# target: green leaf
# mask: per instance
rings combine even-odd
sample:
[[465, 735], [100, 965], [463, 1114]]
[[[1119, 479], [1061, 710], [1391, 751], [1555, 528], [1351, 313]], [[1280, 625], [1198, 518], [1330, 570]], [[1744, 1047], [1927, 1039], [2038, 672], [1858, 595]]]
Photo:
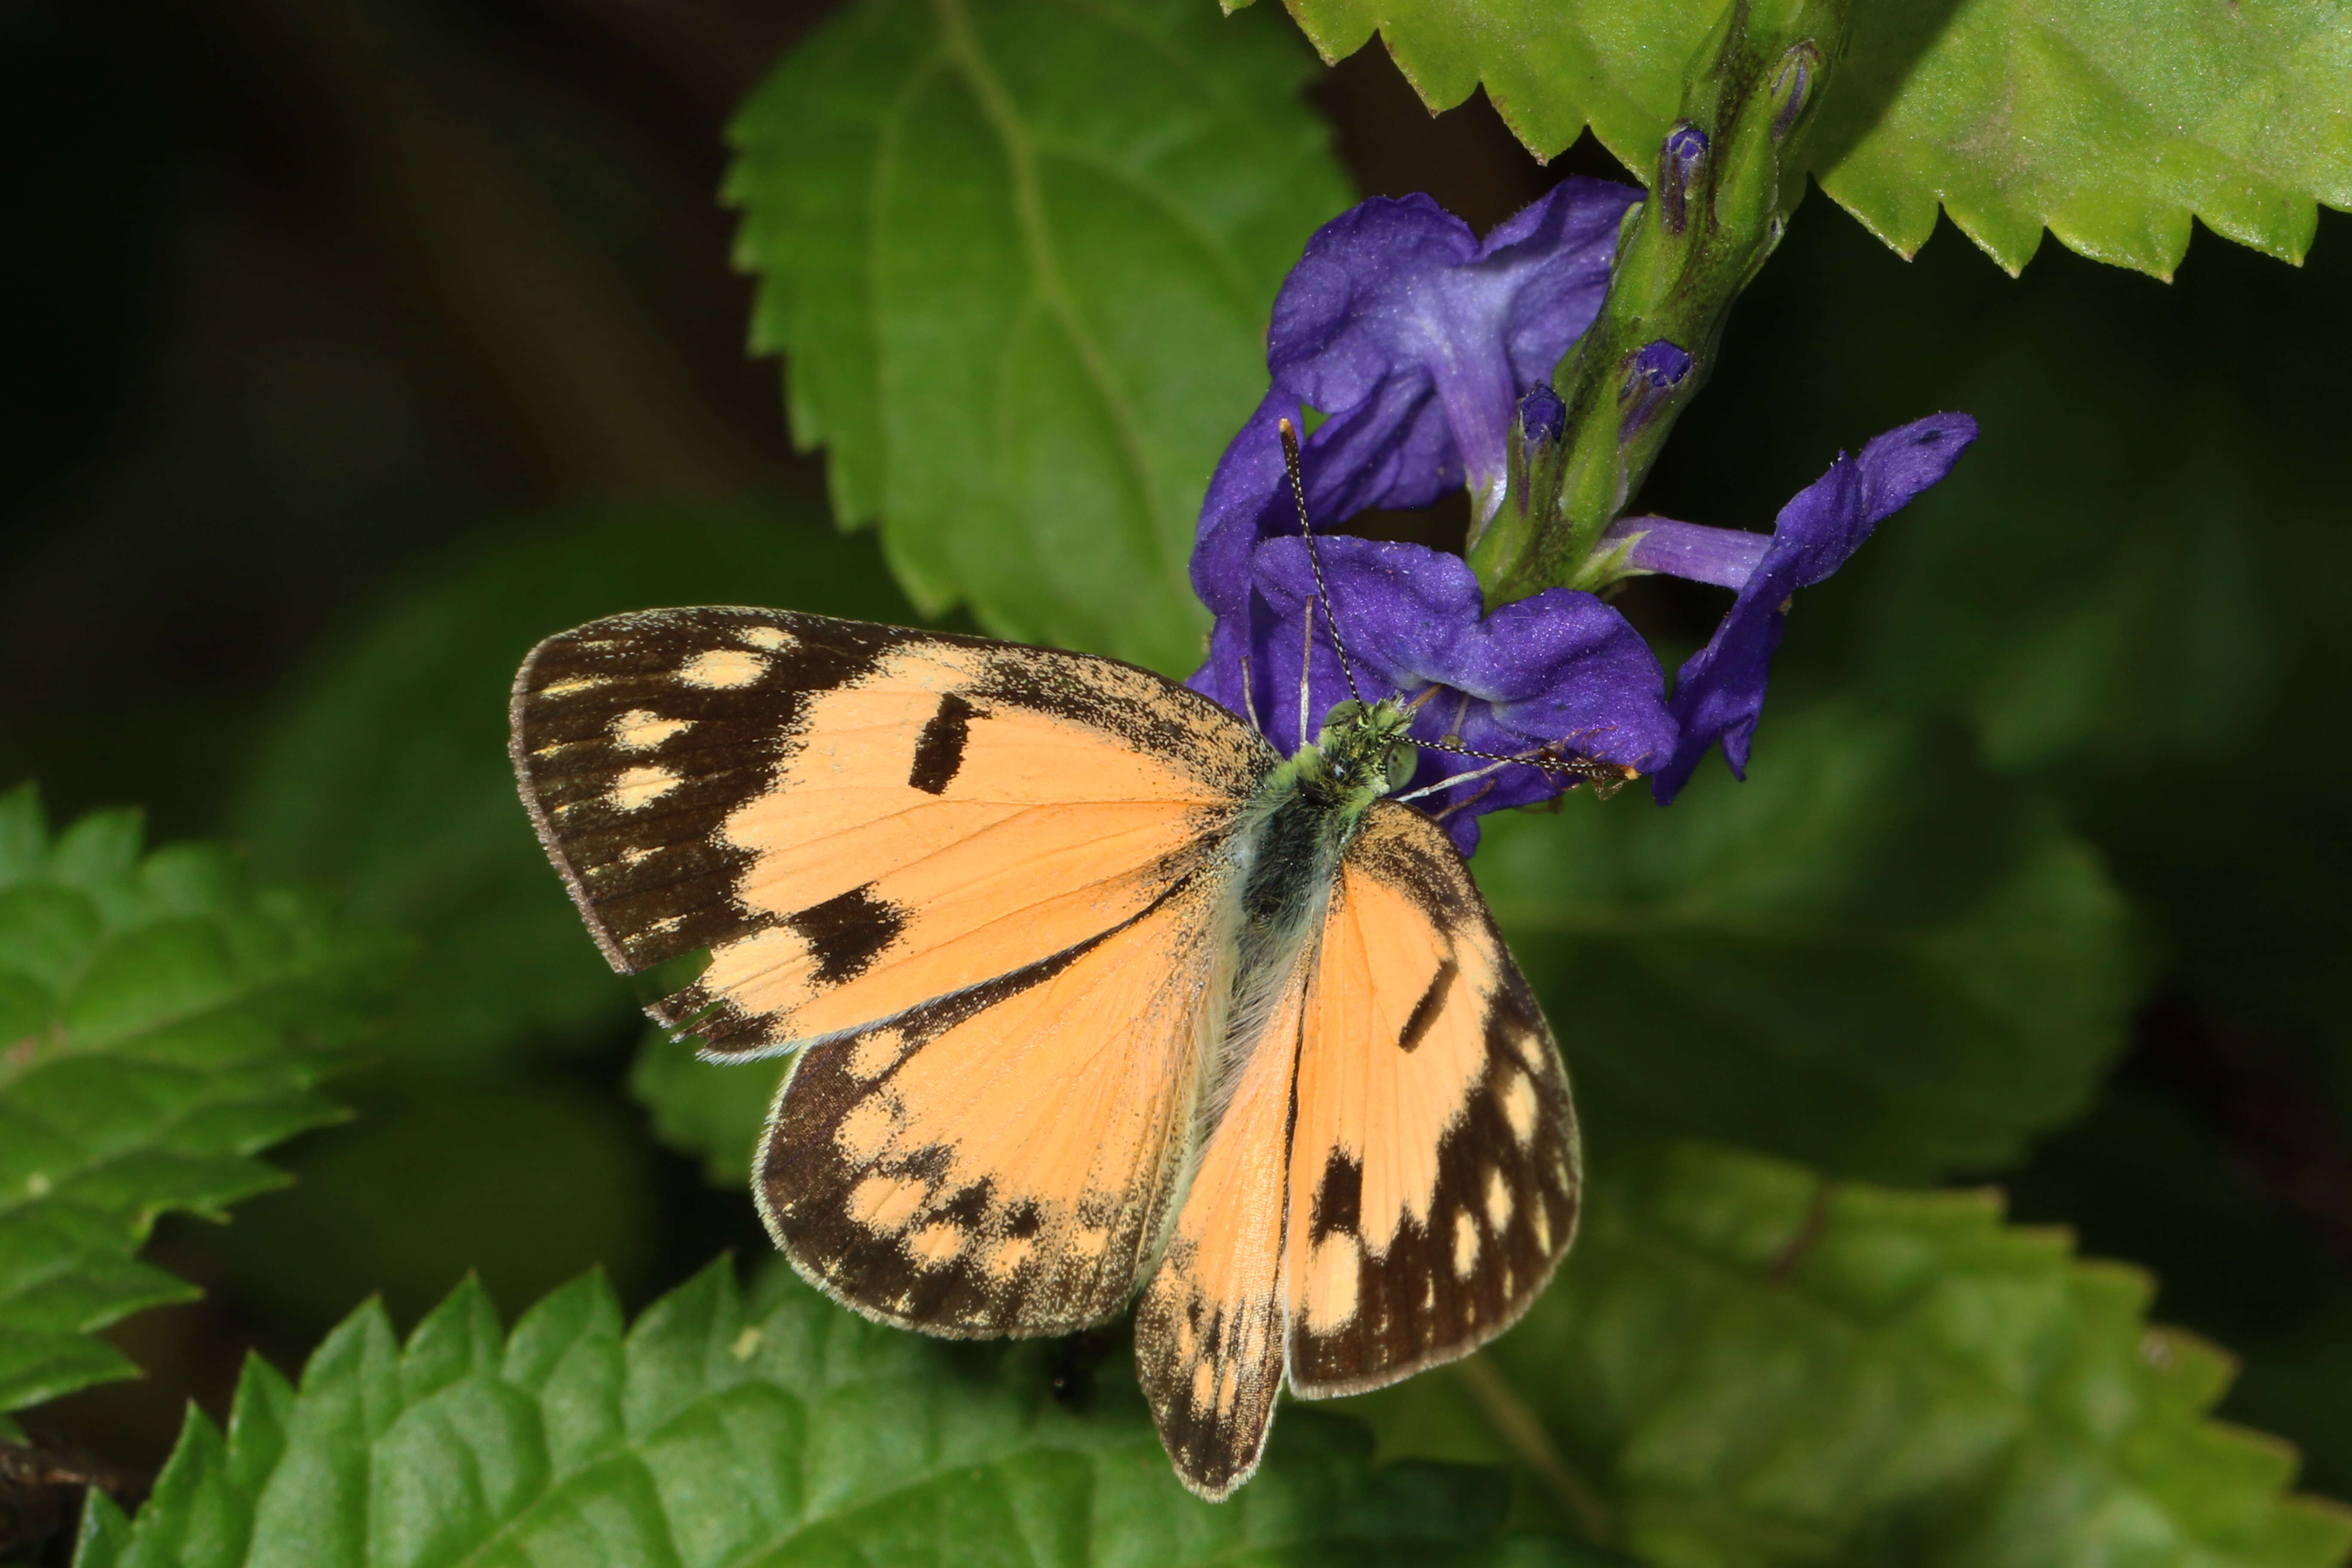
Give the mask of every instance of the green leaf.
[[748, 1307], [722, 1262], [625, 1325], [609, 1291], [593, 1276], [548, 1297], [504, 1336], [484, 1292], [466, 1284], [399, 1345], [381, 1309], [364, 1307], [325, 1341], [294, 1390], [258, 1359], [248, 1363], [226, 1435], [195, 1414], [135, 1523], [102, 1508], [84, 1533], [79, 1568], [356, 1567], [363, 1563], [583, 1564], [982, 1563], [1591, 1563], [1601, 1561], [1551, 1539], [1501, 1534], [1505, 1483], [1499, 1473], [1416, 1462], [1373, 1470], [1362, 1428], [1318, 1411], [1286, 1411], [1261, 1476], [1227, 1505], [1202, 1504], [1176, 1483], [1132, 1384], [1107, 1374], [1085, 1410], [1055, 1402], [1043, 1346], [950, 1345], [865, 1322], [778, 1270]]
[[603, 615], [667, 605], [748, 602], [895, 623], [912, 618], [871, 546], [788, 513], [673, 504], [608, 507], [551, 519], [519, 537], [456, 558], [396, 594], [344, 645], [321, 659], [274, 724], [233, 813], [239, 834], [265, 871], [333, 883], [354, 913], [422, 933], [425, 956], [380, 1048], [394, 1062], [477, 1071], [532, 1055], [574, 1054], [609, 1042], [635, 1011], [630, 992], [600, 958], [536, 841], [518, 799], [506, 751], [507, 697], [516, 667], [537, 640]]
[[[1825, 191], [1888, 244], [1908, 256], [1931, 235], [1938, 208], [2011, 272], [2032, 258], [2045, 226], [2070, 247], [2100, 260], [2168, 277], [2188, 246], [2192, 215], [2228, 238], [2299, 261], [2315, 231], [2316, 205], [2352, 205], [2352, 23], [2341, 0], [2245, 0], [2242, 5], [2150, 9], [2121, 0], [2053, 7], [2028, 0], [1856, 0], [1851, 50], [1835, 72], [1806, 153]], [[1378, 26], [1391, 53], [1433, 111], [1461, 102], [1481, 83], [1506, 121], [1538, 157], [1558, 153], [1589, 123], [1608, 148], [1645, 178], [1679, 102], [1681, 71], [1725, 6], [1722, 0], [1292, 0], [1288, 7], [1328, 61], [1354, 52]]]
[[880, 520], [890, 564], [917, 605], [934, 614], [961, 600], [997, 636], [1112, 653], [1176, 674], [1198, 664], [1206, 620], [1186, 577], [1197, 512], [1213, 465], [1265, 387], [1264, 338], [1276, 289], [1314, 227], [1349, 197], [1320, 123], [1295, 99], [1312, 68], [1272, 16], [1218, 21], [1192, 0], [861, 0], [796, 48], [740, 114], [727, 197], [744, 210], [739, 258], [761, 276], [753, 343], [783, 353], [795, 440], [827, 447], [835, 510], [845, 526]]
[[1604, 805], [1572, 797], [1556, 819], [1490, 816], [1475, 871], [1514, 950], [1543, 998], [1596, 1138], [1627, 1123], [1729, 1140], [1801, 1158], [1843, 1175], [1911, 1182], [2013, 1162], [2029, 1138], [2079, 1111], [2120, 1046], [2143, 971], [2126, 907], [2092, 856], [2029, 788], [1983, 773], [1959, 747], [1842, 704], [1801, 708], [1784, 692], [1760, 731], [1748, 784], [1710, 762], [1669, 812], [1632, 793]]
[[2244, 1363], [2222, 1409], [2230, 1418], [2290, 1436], [2304, 1452], [2306, 1484], [2336, 1496], [2352, 1498], [2352, 1280], [2269, 1192], [2248, 1181], [2248, 1148], [2223, 1143], [2200, 1118], [2209, 1107], [2152, 1089], [2131, 1075], [2117, 1075], [2090, 1113], [2040, 1144], [2031, 1163], [2007, 1182], [2016, 1214], [2063, 1218], [2088, 1250], [2134, 1258], [2163, 1280], [2158, 1309], [2168, 1318], [2229, 1345]]
[[1762, 1157], [1688, 1144], [1648, 1151], [1602, 1171], [1570, 1263], [1525, 1322], [1460, 1372], [1423, 1378], [1341, 1406], [1376, 1420], [1386, 1452], [1517, 1458], [1532, 1504], [1587, 1515], [1658, 1568], [1719, 1564], [2056, 1565], [2103, 1563], [2328, 1568], [2352, 1552], [2352, 1510], [2283, 1494], [2296, 1464], [2285, 1444], [2204, 1419], [2232, 1374], [2230, 1357], [2198, 1339], [2145, 1323], [2149, 1279], [2121, 1265], [2075, 1262], [2063, 1232], [2005, 1227], [1992, 1193], [1911, 1193], [1839, 1184]]
[[89, 816], [51, 840], [29, 785], [0, 797], [0, 1411], [18, 1409], [135, 1370], [92, 1332], [139, 1309], [194, 1297], [195, 1289], [134, 1257], [158, 1215], [175, 1209], [217, 1217], [227, 1204], [277, 1185], [282, 1178], [252, 1156], [263, 1148], [341, 1114], [312, 1088], [332, 1060], [325, 1049], [344, 1040], [400, 965], [399, 942], [331, 921], [317, 906], [282, 891], [253, 889], [228, 856], [205, 847], [175, 847], [141, 857], [138, 818], [123, 813]]

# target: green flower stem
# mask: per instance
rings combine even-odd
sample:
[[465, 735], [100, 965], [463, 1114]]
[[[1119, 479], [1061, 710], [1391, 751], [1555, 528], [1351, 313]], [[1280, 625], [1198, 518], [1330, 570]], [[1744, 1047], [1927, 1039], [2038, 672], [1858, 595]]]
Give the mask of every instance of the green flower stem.
[[[1602, 531], [1638, 488], [1678, 416], [1707, 377], [1731, 304], [1768, 259], [1803, 187], [1800, 142], [1846, 40], [1850, 0], [1736, 0], [1686, 69], [1680, 122], [1662, 146], [1650, 199], [1628, 215], [1606, 300], [1598, 318], [1561, 361], [1553, 382], [1568, 410], [1559, 461], [1514, 464], [1528, 481], [1473, 542], [1469, 559], [1494, 605], [1555, 586], [1596, 588], [1624, 574], [1616, 552], [1594, 554]], [[1688, 368], [1669, 386], [1642, 375], [1636, 355], [1663, 342], [1690, 355]], [[1705, 134], [1705, 154], [1690, 157], [1685, 126]]]

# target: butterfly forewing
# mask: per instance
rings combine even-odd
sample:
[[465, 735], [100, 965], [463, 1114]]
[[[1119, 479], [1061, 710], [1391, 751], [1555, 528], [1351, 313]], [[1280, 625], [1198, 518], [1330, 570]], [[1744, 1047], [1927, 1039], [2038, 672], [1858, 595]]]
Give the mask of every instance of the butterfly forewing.
[[1286, 1271], [1290, 1384], [1305, 1397], [1360, 1393], [1468, 1352], [1519, 1318], [1570, 1244], [1579, 1206], [1579, 1150], [1567, 1085], [1555, 1044], [1461, 859], [1437, 825], [1406, 806], [1378, 804], [1343, 860], [1307, 993], [1290, 1151]]
[[690, 1026], [715, 1055], [762, 1051], [853, 1029], [1051, 957], [1139, 915], [1200, 868], [1273, 759], [1257, 737], [1218, 706], [1150, 673], [1099, 658], [759, 609], [693, 609], [617, 616], [547, 640], [517, 676], [511, 742], [524, 796], [549, 851], [614, 967], [634, 973], [708, 948], [709, 963], [697, 983], [651, 1009], [666, 1022]]

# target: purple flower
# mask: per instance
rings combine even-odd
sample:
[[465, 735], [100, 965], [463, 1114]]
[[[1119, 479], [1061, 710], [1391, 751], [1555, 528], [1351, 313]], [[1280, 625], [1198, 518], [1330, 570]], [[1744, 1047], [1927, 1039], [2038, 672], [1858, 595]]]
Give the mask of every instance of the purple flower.
[[1220, 618], [1244, 610], [1251, 553], [1262, 540], [1298, 531], [1276, 430], [1281, 417], [1299, 420], [1302, 404], [1327, 416], [1303, 444], [1302, 472], [1311, 514], [1320, 527], [1370, 508], [1419, 508], [1466, 481], [1479, 522], [1494, 515], [1507, 484], [1509, 424], [1522, 395], [1550, 371], [1599, 310], [1621, 218], [1642, 196], [1637, 188], [1572, 178], [1478, 241], [1470, 228], [1423, 195], [1365, 201], [1315, 234], [1278, 296], [1267, 341], [1272, 389], [1221, 460], [1204, 504], [1192, 571], [1197, 592]]
[[1682, 790], [1707, 748], [1720, 737], [1726, 762], [1742, 778], [1791, 594], [1831, 576], [1868, 538], [1877, 523], [1943, 479], [1977, 434], [1975, 420], [1963, 414], [1938, 414], [1885, 433], [1870, 441], [1858, 459], [1841, 456], [1826, 474], [1781, 509], [1770, 537], [1647, 518], [1620, 520], [1603, 535], [1603, 546], [1631, 539], [1627, 564], [1737, 588], [1738, 596], [1706, 647], [1682, 665], [1669, 706], [1681, 730], [1671, 761], [1655, 772], [1652, 788], [1662, 805]]
[[[1507, 757], [1538, 751], [1647, 771], [1671, 756], [1677, 731], [1664, 703], [1664, 673], [1647, 645], [1619, 614], [1591, 595], [1556, 588], [1483, 614], [1483, 591], [1462, 558], [1412, 544], [1322, 535], [1318, 542], [1332, 607], [1361, 696], [1417, 701], [1412, 736]], [[1305, 541], [1295, 536], [1265, 542], [1254, 556], [1247, 636], [1224, 635], [1190, 684], [1254, 721], [1286, 755], [1314, 734], [1330, 706], [1350, 696], [1325, 615], [1317, 609], [1303, 733], [1299, 679], [1316, 586]], [[1479, 759], [1425, 749], [1409, 793], [1454, 776], [1484, 773], [1416, 803], [1444, 823], [1465, 856], [1475, 848], [1483, 812], [1546, 800], [1578, 781], [1527, 764], [1491, 765]]]
[[[1769, 536], [1649, 518], [1621, 519], [1603, 533], [1595, 573], [1664, 572], [1735, 589], [1738, 597], [1708, 645], [1685, 665], [1669, 702], [1656, 658], [1620, 615], [1590, 594], [1556, 588], [1486, 613], [1482, 587], [1459, 556], [1321, 532], [1366, 509], [1423, 506], [1456, 484], [1469, 487], [1476, 527], [1502, 506], [1517, 463], [1525, 486], [1537, 452], [1556, 459], [1568, 410], [1544, 378], [1598, 312], [1621, 220], [1641, 193], [1600, 182], [1571, 180], [1481, 241], [1424, 197], [1366, 202], [1318, 232], [1279, 295], [1267, 342], [1272, 388], [1219, 463], [1200, 521], [1192, 576], [1215, 619], [1208, 658], [1191, 684], [1253, 721], [1285, 754], [1314, 738], [1330, 707], [1352, 694], [1330, 631], [1335, 617], [1360, 696], [1410, 703], [1422, 760], [1406, 789], [1471, 852], [1483, 812], [1549, 799], [1580, 775], [1509, 758], [1584, 764], [1595, 779], [1626, 770], [1654, 773], [1657, 799], [1669, 801], [1717, 738], [1736, 773], [1743, 773], [1790, 595], [1834, 573], [1884, 518], [1942, 478], [1976, 433], [1966, 416], [1942, 415], [1882, 436], [1788, 504]], [[1694, 367], [1690, 353], [1660, 338], [1619, 366], [1621, 438], [1657, 415]], [[1322, 614], [1286, 474], [1278, 426], [1306, 406], [1326, 416], [1301, 447], [1301, 478], [1320, 542], [1332, 612]], [[1665, 157], [1693, 175], [1708, 151], [1696, 132], [1669, 142]]]

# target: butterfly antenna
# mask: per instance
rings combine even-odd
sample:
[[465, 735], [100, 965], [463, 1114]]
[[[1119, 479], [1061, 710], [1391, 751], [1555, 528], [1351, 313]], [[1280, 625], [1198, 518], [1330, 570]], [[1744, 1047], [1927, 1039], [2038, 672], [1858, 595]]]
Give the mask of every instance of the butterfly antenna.
[[[1328, 622], [1332, 638], [1351, 698], [1360, 703], [1361, 699], [1328, 595], [1311, 524], [1303, 483], [1299, 441], [1294, 424], [1286, 416], [1278, 422], [1285, 455], [1286, 468], [1303, 537], [1306, 541], [1316, 585], [1317, 597]], [[1308, 620], [1310, 651], [1313, 616], [1310, 610]], [[1306, 668], [1302, 666], [1302, 686], [1306, 679]]]

